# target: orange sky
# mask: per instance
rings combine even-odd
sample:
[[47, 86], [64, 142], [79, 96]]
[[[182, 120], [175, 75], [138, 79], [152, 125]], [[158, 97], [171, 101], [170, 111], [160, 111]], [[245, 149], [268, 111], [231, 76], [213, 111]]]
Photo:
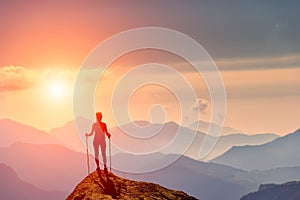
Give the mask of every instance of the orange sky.
[[[285, 134], [299, 128], [300, 116], [300, 68], [299, 29], [295, 25], [294, 10], [290, 8], [279, 13], [275, 10], [286, 8], [276, 4], [273, 10], [255, 2], [252, 8], [237, 4], [237, 9], [224, 5], [221, 9], [211, 3], [182, 3], [178, 1], [167, 1], [163, 3], [143, 1], [126, 4], [116, 1], [105, 3], [101, 1], [76, 2], [72, 1], [51, 1], [35, 2], [10, 1], [0, 3], [0, 30], [1, 34], [0, 61], [0, 118], [9, 118], [45, 130], [60, 126], [73, 119], [72, 96], [75, 79], [81, 64], [92, 49], [102, 41], [112, 35], [131, 28], [147, 26], [158, 26], [175, 29], [192, 37], [205, 47], [220, 69], [227, 93], [227, 108], [226, 125], [248, 133], [273, 132], [271, 133]], [[189, 79], [199, 98], [208, 101], [207, 109], [201, 112], [201, 119], [209, 121], [210, 113], [209, 97], [203, 80], [192, 71], [190, 66], [176, 56], [157, 51], [144, 51], [126, 55], [116, 61], [107, 75], [108, 79], [100, 83], [99, 89], [106, 88], [96, 93], [96, 108], [104, 111], [104, 118], [110, 127], [114, 125], [112, 115], [107, 105], [113, 85], [126, 71], [139, 64], [154, 62], [166, 64], [178, 70]], [[180, 112], [173, 95], [158, 86], [148, 86], [137, 91], [132, 97], [129, 109], [134, 119], [142, 119], [149, 120], [148, 109], [152, 103], [162, 104], [168, 111], [167, 120], [179, 121]], [[172, 80], [171, 74], [160, 75], [164, 78]], [[257, 11], [256, 7], [261, 7], [261, 13], [252, 13]], [[232, 13], [243, 17], [231, 17]]]

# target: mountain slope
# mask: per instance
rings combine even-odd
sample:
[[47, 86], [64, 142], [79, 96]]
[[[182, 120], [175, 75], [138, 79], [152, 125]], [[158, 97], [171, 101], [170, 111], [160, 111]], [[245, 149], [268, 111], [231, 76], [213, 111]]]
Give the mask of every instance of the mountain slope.
[[[220, 136], [216, 144], [212, 150], [204, 160], [205, 161], [207, 161], [221, 155], [227, 151], [234, 146], [255, 145], [265, 144], [266, 143], [272, 141], [277, 138], [278, 138], [278, 136], [274, 134], [255, 134], [251, 135], [241, 134], [230, 134], [232, 135], [228, 135]], [[194, 143], [186, 154], [188, 156], [195, 159], [199, 152], [200, 148], [199, 142], [201, 145], [202, 141], [198, 141], [198, 143]]]
[[[198, 199], [213, 200], [221, 199], [224, 200], [238, 200], [243, 195], [252, 191], [258, 187], [259, 183], [253, 182], [246, 176], [247, 172], [230, 167], [227, 166], [193, 160], [187, 157], [183, 156], [169, 166], [156, 171], [145, 173], [124, 173], [126, 172], [114, 171], [118, 175], [135, 180], [148, 181], [160, 184], [166, 187], [177, 190], [182, 190], [193, 196], [197, 197]], [[114, 166], [122, 166], [123, 170], [130, 167], [127, 165], [133, 165], [132, 168], [136, 167], [140, 170], [144, 167], [149, 167], [147, 166], [143, 166], [144, 160], [150, 158], [147, 156], [140, 156], [124, 154], [120, 154], [115, 156], [113, 160]], [[173, 155], [157, 155], [158, 159], [154, 159], [159, 163], [162, 163], [170, 159]]]
[[234, 147], [222, 155], [212, 160], [212, 162], [226, 165], [246, 170], [255, 170], [253, 169], [264, 170], [274, 168], [283, 167], [300, 166], [300, 154], [298, 153], [300, 150], [299, 141], [300, 143], [300, 129], [292, 133], [287, 135], [283, 137], [275, 139], [274, 141], [261, 145], [252, 146], [248, 146]]
[[300, 166], [296, 167], [289, 167], [277, 168], [266, 170], [261, 170], [263, 171], [255, 170], [251, 171], [246, 175], [250, 178], [256, 182], [261, 183], [277, 183], [277, 184], [286, 182], [294, 180], [300, 180]]
[[[112, 128], [109, 130], [112, 135], [112, 139], [115, 144], [131, 152], [147, 152], [159, 149], [168, 144], [175, 136], [178, 130], [178, 138], [177, 143], [173, 145], [175, 147], [161, 152], [166, 153], [180, 154], [185, 150], [181, 141], [193, 135], [194, 131], [188, 128], [179, 126], [179, 125], [173, 122], [169, 122], [164, 124], [160, 124], [150, 123], [146, 121], [133, 121], [133, 122], [117, 127]], [[202, 159], [205, 161], [212, 159], [224, 153], [232, 147], [234, 146], [251, 145], [263, 144], [271, 141], [278, 137], [276, 134], [260, 134], [248, 135], [240, 133], [225, 135], [220, 136], [216, 145], [206, 158]], [[50, 135], [54, 136], [62, 141], [65, 146], [75, 151], [85, 152], [85, 149], [76, 129], [74, 120], [73, 120], [60, 127], [55, 128], [51, 130]], [[198, 131], [195, 139], [192, 143], [189, 150], [184, 154], [194, 159], [198, 159], [198, 156], [205, 134]], [[79, 116], [76, 120], [76, 122], [82, 134], [90, 130], [92, 122], [89, 120]], [[138, 143], [142, 140], [137, 141], [132, 137], [128, 136], [128, 134], [137, 137], [147, 138], [147, 143]], [[202, 122], [204, 128], [208, 126], [208, 122]], [[113, 154], [122, 153], [113, 151]]]
[[67, 200], [90, 199], [188, 199], [197, 199], [188, 195], [183, 192], [168, 189], [156, 184], [145, 182], [134, 181], [119, 177], [111, 173], [106, 174], [102, 171], [99, 170], [92, 173], [79, 183], [72, 193], [67, 197]]
[[[197, 124], [198, 125], [198, 129], [197, 130], [201, 132], [206, 133], [210, 125], [211, 125], [212, 128], [216, 128], [217, 126], [217, 129], [221, 128], [219, 125], [212, 123], [207, 122], [205, 121], [199, 120], [194, 122], [188, 127], [194, 130], [197, 128]], [[228, 135], [233, 134], [242, 133], [241, 131], [234, 129], [230, 127], [225, 127], [227, 126], [223, 127], [222, 127], [222, 135]]]
[[44, 199], [42, 200], [64, 199], [66, 195], [62, 192], [53, 192], [41, 190], [30, 184], [21, 180], [13, 170], [9, 167], [3, 164], [0, 164], [0, 175], [1, 179], [0, 184], [0, 199], [7, 200], [11, 199], [18, 200], [37, 200]]
[[48, 144], [38, 144], [17, 143], [7, 148], [0, 148], [0, 163], [4, 163], [14, 168], [16, 172], [22, 180], [29, 182], [40, 188], [47, 190], [57, 190], [64, 191], [68, 193], [72, 190], [74, 186], [86, 173], [86, 156], [85, 154], [72, 151], [60, 145]]
[[[248, 180], [247, 175], [241, 175], [248, 172], [221, 165], [210, 164], [194, 160], [187, 157], [182, 157], [171, 165], [158, 171], [152, 173], [138, 174], [131, 174], [114, 171], [123, 177], [129, 177], [135, 180], [151, 181], [169, 188], [177, 190], [182, 190], [196, 197], [211, 200], [217, 199], [221, 197], [225, 200], [238, 200], [242, 195], [254, 190], [259, 184]], [[40, 188], [50, 190], [61, 190], [70, 193], [74, 187], [86, 174], [86, 154], [75, 152], [58, 145], [32, 144], [17, 143], [7, 148], [0, 148], [0, 162], [3, 162], [13, 167], [18, 175], [24, 180], [33, 184]], [[135, 167], [142, 168], [144, 163], [143, 159], [153, 159], [153, 162], [163, 163], [174, 155], [160, 155], [159, 159], [154, 159], [149, 157], [129, 155], [117, 155], [113, 157], [113, 167], [125, 165], [134, 165]], [[90, 161], [91, 165], [91, 170], [95, 168], [93, 159], [91, 157]], [[247, 178], [239, 179], [239, 176]], [[215, 188], [223, 188], [216, 191]]]
[[38, 130], [30, 126], [24, 125], [14, 121], [7, 119], [1, 119], [0, 122], [0, 147], [6, 147], [16, 142], [25, 142], [37, 144], [61, 144], [61, 142], [53, 136], [52, 136], [47, 133], [43, 131]]
[[291, 200], [299, 200], [300, 198], [300, 182], [298, 181], [292, 181], [294, 182], [289, 182], [282, 184], [264, 184], [260, 186], [257, 192], [251, 193], [246, 195], [241, 198], [241, 200]]
[[[162, 148], [166, 145], [169, 145], [172, 140], [172, 147], [171, 147], [161, 153], [176, 154], [182, 154], [184, 151], [186, 156], [195, 159], [199, 159], [199, 152], [204, 139], [206, 135], [204, 133], [180, 126], [174, 122], [169, 122], [165, 124], [154, 124], [144, 121], [138, 121], [127, 124], [120, 127], [116, 127], [110, 130], [112, 134], [112, 139], [116, 145], [131, 152], [152, 152]], [[216, 144], [212, 150], [203, 161], [211, 159], [220, 155], [225, 152], [233, 146], [249, 145], [258, 144], [263, 144], [271, 141], [278, 137], [276, 134], [257, 134], [253, 135], [239, 134], [234, 134], [230, 135], [220, 136]], [[133, 137], [147, 138], [146, 143], [145, 140], [137, 140]], [[187, 141], [194, 137], [194, 138], [189, 145]], [[129, 134], [135, 137], [127, 136]], [[176, 136], [177, 140], [173, 140]], [[184, 150], [188, 147], [187, 151]]]
[[[59, 139], [64, 145], [65, 146], [75, 151], [80, 152], [85, 152], [85, 148], [78, 134], [79, 131], [83, 137], [85, 132], [89, 132], [92, 124], [93, 122], [87, 119], [82, 117], [79, 117], [74, 120], [68, 122], [64, 125], [60, 127], [54, 128], [50, 131], [50, 135], [55, 137]], [[76, 129], [78, 128], [81, 130]]]
[[[217, 199], [230, 200], [237, 200], [243, 195], [255, 190], [261, 183], [271, 180], [275, 177], [279, 182], [293, 180], [299, 176], [299, 169], [282, 169], [271, 172], [257, 171], [253, 174], [245, 171], [222, 165], [197, 161], [184, 156], [178, 159], [177, 161], [166, 167], [157, 171], [140, 174], [129, 173], [113, 170], [117, 175], [135, 180], [150, 181], [175, 190], [181, 190], [200, 199], [213, 200]], [[74, 187], [86, 174], [86, 154], [75, 152], [58, 145], [32, 144], [17, 143], [7, 148], [0, 148], [0, 162], [6, 163], [14, 168], [16, 172], [22, 179], [35, 185], [45, 190], [61, 190], [70, 193]], [[115, 155], [112, 160], [113, 167], [118, 167], [125, 170], [128, 167], [142, 169], [146, 160], [152, 159], [152, 162], [163, 163], [169, 160], [174, 155], [168, 155], [160, 154], [155, 158], [145, 155], [141, 156], [124, 154], [126, 155]], [[91, 169], [95, 168], [92, 156], [90, 159]], [[274, 173], [279, 173], [275, 176], [274, 177]]]
[[71, 121], [60, 127], [55, 128], [50, 131], [50, 135], [54, 136], [62, 141], [64, 145], [65, 146], [75, 151], [84, 152], [85, 152], [85, 149], [77, 133], [76, 127], [75, 126], [74, 121]]

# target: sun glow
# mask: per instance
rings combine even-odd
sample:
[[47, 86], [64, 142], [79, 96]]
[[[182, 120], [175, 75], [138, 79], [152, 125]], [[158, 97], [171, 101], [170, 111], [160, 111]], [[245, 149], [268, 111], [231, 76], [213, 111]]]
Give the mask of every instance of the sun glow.
[[61, 81], [52, 81], [54, 82], [50, 83], [50, 87], [49, 91], [52, 98], [57, 99], [61, 99], [65, 97], [68, 91], [67, 90], [67, 84], [65, 82]]

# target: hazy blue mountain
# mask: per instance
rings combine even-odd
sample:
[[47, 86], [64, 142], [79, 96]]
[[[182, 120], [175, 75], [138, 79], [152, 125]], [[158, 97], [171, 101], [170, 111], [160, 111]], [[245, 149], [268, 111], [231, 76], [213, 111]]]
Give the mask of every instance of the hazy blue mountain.
[[0, 175], [1, 179], [0, 184], [0, 199], [5, 200], [42, 200], [40, 199], [47, 200], [60, 200], [65, 199], [66, 195], [67, 194], [62, 192], [56, 191], [48, 191], [39, 189], [31, 184], [21, 180], [14, 171], [13, 169], [3, 164], [0, 164]]
[[[86, 155], [82, 153], [72, 151], [62, 146], [53, 144], [38, 144], [16, 143], [6, 148], [0, 148], [0, 163], [4, 163], [12, 167], [21, 179], [30, 183], [42, 189], [49, 190], [56, 190], [63, 191], [67, 193], [71, 192], [73, 188], [83, 177], [87, 175], [86, 159]], [[93, 168], [94, 164], [91, 157], [91, 165]]]
[[[185, 155], [194, 159], [199, 159], [199, 152], [204, 139], [205, 135], [204, 133], [180, 126], [174, 122], [169, 122], [165, 124], [152, 124], [148, 122], [144, 121], [139, 121], [127, 124], [120, 127], [116, 127], [110, 130], [114, 138], [112, 138], [117, 145], [132, 152], [138, 152], [140, 153], [159, 149], [167, 145], [172, 141], [173, 142], [173, 148], [169, 148], [168, 151], [162, 151], [162, 153], [180, 154], [184, 152]], [[213, 158], [218, 156], [225, 152], [233, 146], [237, 146], [253, 144], [263, 144], [271, 141], [279, 137], [274, 134], [257, 134], [253, 135], [239, 134], [233, 134], [231, 135], [220, 136], [216, 144], [211, 152], [202, 161], [206, 161]], [[137, 143], [134, 145], [135, 140], [128, 136], [128, 133], [135, 137], [150, 137], [143, 143]], [[190, 144], [186, 143], [191, 137], [194, 137]], [[186, 145], [189, 149], [186, 151], [182, 151]], [[176, 135], [179, 139], [173, 141], [172, 140]], [[153, 137], [150, 135], [156, 133]], [[134, 125], [137, 123], [138, 127]]]
[[249, 179], [250, 178], [254, 181], [260, 183], [278, 183], [276, 184], [287, 182], [293, 180], [300, 180], [300, 166], [296, 166], [298, 167], [289, 167], [277, 168], [266, 170], [254, 170], [250, 171], [247, 175]]
[[[216, 144], [210, 153], [204, 160], [207, 161], [221, 155], [227, 151], [234, 146], [255, 145], [264, 144], [273, 140], [279, 137], [278, 135], [265, 133], [267, 134], [256, 134], [250, 135], [238, 133], [236, 134], [227, 135], [223, 136], [220, 136]], [[192, 145], [192, 149], [188, 153], [187, 155], [193, 158], [197, 158], [195, 156], [197, 155], [199, 147], [196, 150]]]
[[[76, 122], [78, 127], [76, 127], [75, 122], [75, 120], [70, 121], [68, 122], [64, 125], [60, 127], [53, 128], [50, 132], [50, 136], [51, 135], [59, 139], [64, 145], [65, 146], [75, 151], [84, 152], [86, 151], [85, 145], [83, 145], [84, 139], [83, 142], [79, 135], [79, 132], [83, 138], [85, 133], [90, 131], [91, 126], [93, 122], [92, 121], [82, 117], [77, 117]], [[77, 130], [77, 128], [83, 129], [81, 130]]]
[[[170, 122], [163, 124], [156, 124], [145, 121], [134, 121], [134, 122], [123, 125], [119, 127], [114, 127], [109, 130], [113, 137], [112, 136], [113, 143], [123, 148], [132, 152], [147, 152], [159, 149], [168, 144], [175, 136], [177, 134], [178, 139], [174, 142], [173, 147], [161, 153], [168, 153], [179, 154], [183, 152], [188, 156], [194, 159], [198, 159], [198, 156], [205, 134], [198, 131], [195, 138], [190, 145], [181, 142], [186, 141], [195, 133], [192, 129], [180, 126], [174, 122]], [[233, 146], [237, 146], [259, 144], [263, 144], [271, 141], [278, 137], [276, 134], [260, 134], [248, 135], [240, 133], [235, 134], [225, 135], [220, 137], [215, 147], [203, 161], [206, 161], [214, 158], [222, 154], [228, 150]], [[54, 136], [62, 141], [65, 146], [75, 151], [85, 152], [85, 148], [80, 139], [73, 120], [64, 125], [51, 130], [50, 135]], [[85, 129], [81, 131], [83, 135], [85, 132], [90, 131], [90, 125], [92, 122], [87, 119], [82, 118], [77, 119], [77, 123], [85, 124]], [[133, 138], [127, 135], [147, 138], [146, 143], [142, 143], [133, 139]], [[186, 152], [185, 146], [191, 146]], [[113, 151], [113, 155], [119, 152]], [[207, 125], [207, 122], [202, 122]]]
[[30, 126], [21, 124], [17, 122], [13, 121], [9, 119], [1, 119], [0, 122], [0, 147], [6, 147], [16, 142], [25, 142], [39, 144], [62, 144], [58, 139], [54, 137], [43, 131], [38, 130]]
[[246, 170], [253, 170], [255, 169], [264, 170], [273, 168], [286, 167], [300, 166], [300, 144], [299, 146], [300, 138], [300, 129], [292, 133], [287, 135], [283, 137], [275, 139], [274, 141], [262, 145], [246, 146], [234, 147], [222, 155], [212, 160], [212, 162], [226, 165]]
[[282, 184], [264, 184], [259, 187], [258, 191], [248, 194], [242, 197], [241, 200], [299, 200], [300, 198], [300, 181], [292, 181], [294, 182], [289, 182]]
[[[242, 195], [254, 190], [260, 185], [246, 179], [241, 179], [238, 177], [247, 177], [243, 174], [247, 173], [247, 172], [230, 167], [222, 165], [197, 161], [184, 156], [182, 156], [174, 163], [164, 168], [157, 171], [146, 173], [137, 174], [135, 173], [128, 173], [117, 171], [113, 172], [123, 177], [124, 177], [136, 180], [148, 181], [160, 184], [165, 187], [177, 190], [182, 190], [189, 194], [198, 198], [198, 199], [213, 200], [238, 200]], [[125, 169], [129, 165], [135, 167], [144, 167], [143, 163], [145, 159], [149, 159], [149, 156], [142, 156], [123, 154], [115, 155], [113, 164], [120, 166], [123, 164]], [[177, 155], [167, 155], [157, 154], [151, 156], [157, 156], [156, 162], [163, 162], [171, 157]]]
[[[45, 132], [8, 120], [3, 127], [7, 126], [18, 133], [26, 132], [21, 135], [30, 135], [30, 137], [25, 137], [25, 141], [38, 138], [42, 135], [42, 139], [33, 142], [41, 142], [49, 143], [48, 137], [50, 137], [50, 143], [59, 141], [54, 136], [62, 140], [65, 146], [70, 147], [69, 136], [74, 136], [73, 139], [77, 139], [77, 143], [73, 143], [73, 147], [75, 151], [68, 149], [60, 145], [52, 144], [38, 144], [16, 143], [8, 147], [4, 147], [0, 148], [0, 162], [1, 162], [13, 167], [22, 180], [26, 181], [44, 190], [58, 190], [66, 192], [70, 192], [77, 183], [87, 174], [86, 157], [86, 153], [74, 152], [79, 151], [78, 145], [83, 145], [79, 139], [73, 122], [66, 123], [66, 125], [51, 131], [51, 136]], [[300, 173], [298, 168], [282, 168], [278, 169], [261, 171], [257, 170], [249, 172], [218, 164], [202, 162], [185, 157], [181, 157], [174, 163], [158, 171], [141, 174], [134, 174], [122, 172], [114, 170], [117, 174], [124, 175], [130, 178], [139, 180], [150, 181], [160, 184], [166, 187], [178, 190], [183, 190], [189, 194], [203, 199], [212, 200], [221, 198], [231, 200], [239, 199], [243, 195], [255, 190], [261, 183], [272, 182], [279, 182], [294, 180], [298, 178]], [[181, 141], [195, 133], [189, 128], [182, 127], [175, 123], [171, 122], [164, 124], [153, 124], [143, 121], [138, 121], [137, 124], [142, 127], [147, 127], [143, 131], [129, 124], [125, 125], [125, 130], [129, 130], [133, 136], [151, 137], [146, 146], [144, 142], [136, 146], [119, 134], [123, 134], [120, 128], [111, 129], [113, 142], [124, 142], [119, 144], [135, 150], [156, 148], [167, 144], [177, 133], [179, 136], [179, 142], [175, 142], [174, 147], [169, 153], [177, 152], [178, 146], [183, 144]], [[120, 154], [113, 156], [113, 166], [120, 168], [130, 165], [134, 169], [140, 170], [144, 167], [150, 168], [155, 165], [166, 162], [178, 155], [172, 154], [168, 155], [160, 153], [141, 156], [125, 154]], [[239, 134], [233, 134], [220, 137], [218, 142], [210, 156], [226, 150], [233, 145], [241, 145], [249, 143], [261, 143], [272, 140], [276, 141], [282, 138], [274, 140], [277, 136], [272, 134], [251, 135]], [[190, 149], [184, 154], [190, 157], [197, 157], [199, 149], [205, 135], [198, 131]], [[23, 141], [23, 137], [14, 137], [11, 143], [19, 140]], [[94, 160], [90, 157], [91, 168], [94, 169]], [[160, 136], [152, 135], [150, 135], [158, 131]], [[6, 135], [1, 133], [1, 139]]]
[[[260, 184], [272, 182], [279, 183], [296, 180], [300, 180], [300, 167], [281, 168], [262, 171], [257, 170], [249, 172], [226, 166], [217, 164], [198, 161], [182, 156], [175, 162], [168, 166], [157, 171], [139, 174], [133, 173], [127, 173], [113, 170], [115, 173], [125, 177], [137, 180], [148, 181], [160, 184], [166, 187], [178, 190], [180, 189], [200, 199], [214, 200], [225, 199], [232, 200], [239, 199], [244, 195], [257, 189]], [[156, 154], [139, 156], [137, 155], [121, 154], [114, 156], [113, 161], [114, 165], [124, 169], [129, 167], [141, 170], [141, 168], [150, 169], [145, 164], [147, 160], [151, 159], [158, 163], [163, 163], [172, 158], [169, 158], [177, 155], [170, 155]]]
[[[196, 121], [192, 123], [189, 127], [190, 128], [194, 130], [196, 129], [200, 132], [206, 133], [210, 125], [211, 126], [220, 128], [220, 126], [216, 124], [207, 122], [206, 121], [198, 120], [200, 121]], [[237, 130], [233, 128], [225, 126], [225, 127], [222, 128], [222, 135], [226, 135], [233, 134], [242, 133], [242, 131]], [[198, 125], [198, 129], [197, 127]]]
[[[163, 153], [172, 153], [179, 154], [184, 153], [187, 149], [193, 142], [193, 138], [195, 137], [194, 143], [198, 138], [202, 141], [204, 137], [204, 133], [197, 132], [185, 127], [180, 126], [174, 122], [170, 122], [163, 124], [154, 124], [144, 121], [138, 121], [126, 124], [119, 127], [112, 128], [110, 131], [112, 135], [112, 140], [114, 144], [121, 148], [134, 153], [142, 153], [155, 152], [159, 150]], [[199, 146], [202, 143], [198, 143]]]
[[[237, 200], [243, 195], [256, 190], [261, 183], [265, 183], [274, 178], [274, 173], [278, 173], [276, 177], [277, 180], [294, 180], [299, 176], [298, 169], [291, 168], [279, 169], [276, 171], [261, 171], [249, 172], [222, 165], [197, 161], [184, 156], [168, 166], [154, 172], [139, 174], [129, 173], [113, 170], [113, 172], [123, 177], [138, 180], [151, 181], [172, 189], [181, 190], [200, 199], [215, 200], [223, 199], [226, 200]], [[87, 174], [86, 157], [85, 153], [75, 152], [59, 145], [17, 143], [9, 147], [0, 148], [0, 162], [12, 166], [21, 179], [33, 184], [42, 189], [47, 190], [60, 190], [68, 193], [72, 191], [78, 182], [84, 178]], [[158, 153], [142, 156], [127, 154], [120, 154], [113, 156], [112, 165], [121, 169], [130, 166], [139, 170], [145, 167], [152, 167], [144, 165], [150, 160], [153, 165], [166, 162], [178, 155], [168, 155]], [[93, 158], [90, 158], [91, 170], [95, 169]]]
[[[31, 144], [17, 143], [9, 147], [0, 148], [0, 162], [5, 163], [13, 167], [18, 175], [24, 180], [33, 184], [42, 189], [53, 190], [60, 190], [68, 193], [72, 191], [78, 182], [84, 178], [87, 174], [86, 155], [79, 152], [75, 152], [58, 145], [40, 144]], [[254, 190], [258, 187], [258, 183], [254, 183], [246, 179], [239, 179], [239, 174], [243, 174], [247, 172], [229, 167], [216, 164], [211, 164], [193, 160], [184, 156], [171, 165], [161, 170], [152, 173], [140, 174], [131, 174], [118, 171], [117, 174], [137, 180], [151, 181], [167, 187], [184, 191], [199, 198], [204, 197], [209, 200], [219, 199], [221, 196], [225, 199], [232, 200], [237, 199], [242, 195]], [[153, 156], [160, 156], [159, 159], [130, 155], [122, 155], [113, 156], [113, 166], [129, 165], [133, 165], [137, 167], [143, 167], [143, 159], [153, 159], [153, 162], [164, 162], [175, 155], [168, 155], [158, 154]], [[90, 157], [91, 170], [95, 170], [94, 160]], [[218, 189], [218, 193], [215, 188], [224, 188], [224, 190]], [[240, 177], [247, 177], [246, 174]]]

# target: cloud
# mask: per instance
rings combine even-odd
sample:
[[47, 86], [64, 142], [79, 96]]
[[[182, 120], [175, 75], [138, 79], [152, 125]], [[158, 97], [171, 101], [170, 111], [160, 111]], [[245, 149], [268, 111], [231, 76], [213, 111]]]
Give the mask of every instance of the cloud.
[[46, 69], [42, 71], [41, 71], [37, 77], [35, 78], [38, 80], [53, 80], [51, 81], [60, 80], [64, 80], [73, 81], [75, 78], [76, 77], [74, 72], [69, 70], [58, 70]]
[[38, 85], [42, 86], [50, 82], [59, 81], [63, 80], [71, 83], [74, 81], [75, 75], [73, 71], [66, 70], [62, 70], [44, 69], [39, 71], [26, 68], [22, 66], [5, 66], [0, 68], [0, 94], [5, 92], [18, 91], [29, 89], [34, 87]]
[[30, 88], [34, 85], [36, 76], [37, 76], [37, 73], [24, 67], [18, 66], [5, 66], [0, 68], [0, 92], [14, 91], [23, 90]]
[[[96, 83], [99, 81], [111, 80], [111, 79], [115, 77], [117, 73], [116, 69], [108, 68], [107, 69], [99, 67], [94, 67], [96, 68], [84, 68], [81, 72], [80, 70], [80, 75], [78, 80], [81, 80], [82, 83]], [[119, 65], [118, 68], [119, 69], [120, 69]]]
[[195, 112], [199, 111], [203, 113], [206, 113], [209, 107], [209, 101], [205, 99], [199, 98], [192, 107], [193, 111], [197, 111]]
[[226, 88], [227, 98], [241, 99], [258, 98], [270, 98], [290, 96], [300, 96], [299, 86], [300, 88], [300, 80], [299, 78], [300, 68], [285, 68], [287, 69], [265, 70], [261, 70], [243, 71], [243, 70], [232, 72], [223, 72], [223, 78]]
[[296, 55], [290, 55], [271, 57], [248, 58], [226, 59], [224, 59], [216, 60], [216, 63], [220, 70], [253, 70], [274, 69], [298, 68], [300, 68], [300, 55], [298, 54]]
[[[217, 59], [213, 60], [220, 71], [234, 71], [257, 70], [265, 70], [288, 69], [286, 68], [295, 69], [300, 69], [300, 54], [291, 54], [289, 55], [278, 56], [266, 57], [245, 57], [241, 58], [237, 57], [222, 59]], [[176, 68], [179, 72], [189, 72], [194, 73], [195, 69], [191, 66], [189, 67], [187, 62], [181, 62], [173, 63], [170, 65]], [[212, 69], [212, 61], [199, 60], [194, 62], [201, 67], [201, 72], [208, 72]]]
[[[138, 76], [152, 75], [156, 77], [161, 76], [164, 78], [168, 75], [178, 76], [175, 72], [170, 72], [170, 70], [164, 70], [165, 68], [161, 67], [153, 68], [149, 68], [146, 64], [150, 66], [159, 66], [164, 65], [171, 68], [175, 70], [180, 74], [184, 75], [189, 74], [194, 74], [198, 73], [203, 75], [207, 72], [212, 72], [214, 66], [213, 61], [216, 65], [218, 70], [222, 72], [233, 71], [233, 72], [240, 71], [254, 71], [269, 70], [294, 69], [300, 69], [300, 54], [292, 54], [277, 56], [246, 57], [237, 57], [227, 58], [208, 60], [202, 60], [199, 58], [195, 58], [194, 62], [199, 68], [199, 73], [189, 62], [182, 59], [177, 58], [176, 56], [172, 57], [162, 54], [159, 59], [157, 63], [148, 63], [147, 64], [148, 60], [144, 60], [145, 67], [135, 73]], [[118, 70], [121, 74], [122, 71], [123, 73], [134, 68], [134, 64], [130, 65], [128, 64], [121, 67], [117, 67], [113, 66], [114, 70]], [[139, 60], [141, 62], [143, 61], [140, 57]]]

